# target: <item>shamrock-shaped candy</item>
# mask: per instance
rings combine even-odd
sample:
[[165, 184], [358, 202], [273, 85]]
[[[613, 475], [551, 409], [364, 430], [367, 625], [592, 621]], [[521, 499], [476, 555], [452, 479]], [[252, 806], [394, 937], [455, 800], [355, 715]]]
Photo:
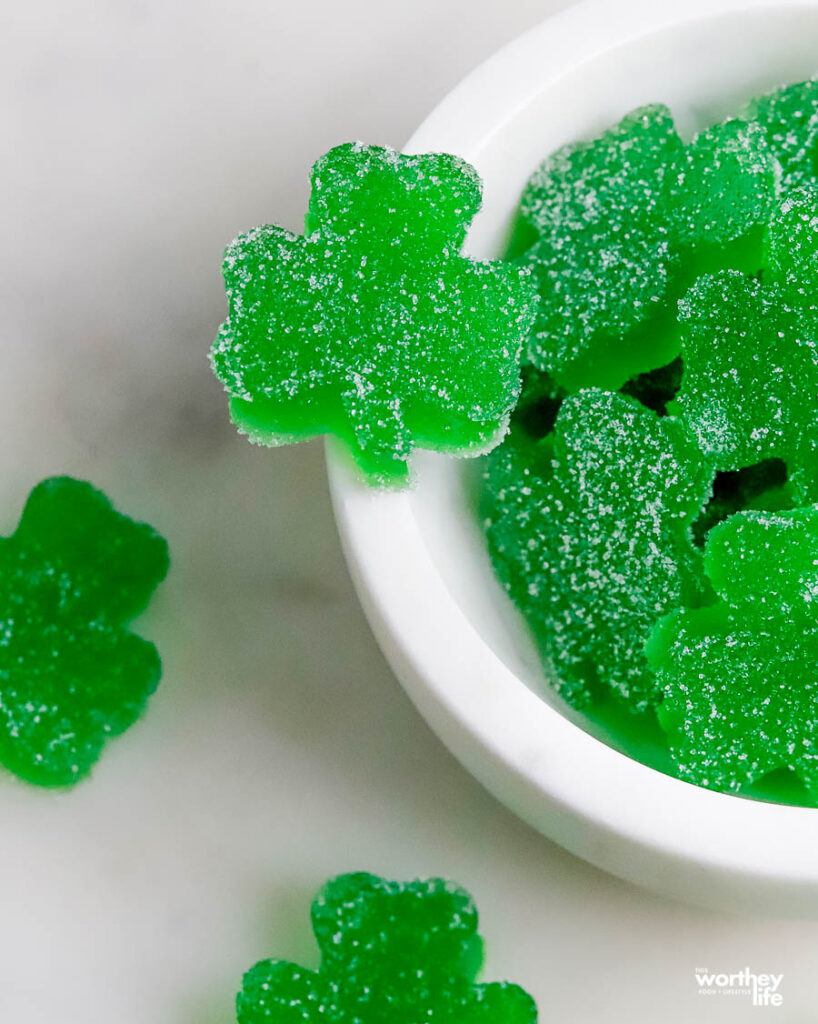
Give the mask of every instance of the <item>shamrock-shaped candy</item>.
[[229, 245], [223, 267], [230, 311], [211, 352], [214, 370], [229, 392], [231, 416], [241, 431], [258, 443], [276, 445], [326, 434], [336, 434], [372, 483], [404, 484], [408, 477], [407, 459], [415, 446], [462, 455], [474, 455], [498, 443], [520, 390], [519, 353], [534, 317], [535, 295], [524, 271], [501, 262], [480, 262], [459, 254], [468, 228], [481, 203], [481, 183], [472, 166], [450, 154], [401, 155], [394, 150], [355, 143], [335, 148], [315, 162], [305, 236], [296, 236], [275, 226], [259, 227]]
[[795, 189], [771, 223], [768, 266], [760, 280], [731, 270], [701, 278], [680, 303], [684, 370], [679, 394], [672, 407], [697, 434], [702, 449], [713, 458], [720, 470], [737, 470], [774, 457], [783, 460], [788, 466], [795, 491], [802, 500], [818, 499], [815, 476], [815, 407], [818, 384], [818, 192]]
[[743, 116], [756, 123], [763, 129], [768, 145], [782, 168], [782, 186], [785, 191], [795, 187], [812, 186], [818, 185], [818, 80], [814, 79], [791, 85], [756, 99], [748, 107]]
[[749, 511], [736, 514], [712, 529], [705, 548], [705, 569], [719, 600], [713, 605], [673, 612], [656, 627], [646, 652], [665, 697], [659, 713], [681, 776], [690, 782], [732, 792], [778, 768], [794, 769], [818, 801], [818, 506], [780, 512]]
[[656, 685], [642, 652], [650, 630], [662, 615], [699, 594], [700, 555], [692, 543], [690, 526], [706, 502], [713, 476], [689, 432], [674, 418], [662, 418], [630, 397], [587, 388], [566, 398], [558, 412], [554, 433], [536, 442], [517, 426], [506, 442], [489, 456], [483, 504], [488, 543], [496, 572], [530, 625], [555, 677], [555, 687], [572, 703], [580, 707], [596, 695], [613, 690], [637, 710], [646, 707], [656, 697]]
[[533, 269], [542, 299], [526, 354], [529, 360], [569, 390], [591, 385], [617, 390], [631, 377], [670, 363], [680, 353], [675, 302], [689, 282], [712, 265], [759, 269], [763, 237], [776, 193], [778, 170], [759, 127], [732, 120], [701, 133], [686, 147], [679, 138], [669, 111], [661, 105], [637, 109], [596, 140], [567, 146], [550, 156], [533, 175], [522, 197], [517, 247], [530, 246], [517, 257], [519, 264]]
[[475, 984], [483, 957], [483, 943], [477, 932], [477, 910], [469, 895], [453, 883], [437, 879], [404, 883], [390, 882], [371, 874], [355, 873], [329, 880], [312, 904], [312, 925], [321, 953], [321, 966], [316, 972], [282, 960], [261, 961], [247, 973], [237, 1000], [238, 1024], [415, 1024], [431, 1020], [442, 1024], [536, 1024], [537, 1012], [532, 999], [519, 987], [505, 983]]
[[142, 610], [169, 567], [166, 542], [149, 527], [115, 512], [107, 498], [88, 484], [65, 477], [44, 480], [31, 492], [14, 535], [0, 539], [0, 762], [20, 776], [41, 785], [71, 785], [87, 773], [109, 738], [122, 732], [134, 722], [160, 679], [161, 665], [155, 646], [126, 630], [126, 624]]

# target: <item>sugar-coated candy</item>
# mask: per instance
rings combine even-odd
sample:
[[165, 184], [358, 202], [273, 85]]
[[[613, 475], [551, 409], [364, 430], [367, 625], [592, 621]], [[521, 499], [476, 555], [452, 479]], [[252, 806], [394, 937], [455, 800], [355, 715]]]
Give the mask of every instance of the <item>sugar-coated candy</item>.
[[818, 80], [813, 79], [790, 85], [763, 96], [751, 102], [744, 114], [747, 119], [756, 123], [763, 129], [768, 145], [781, 166], [782, 176], [782, 187], [786, 190], [797, 187], [818, 185]]
[[797, 494], [803, 499], [818, 499], [811, 476], [814, 459], [813, 442], [818, 373], [818, 191], [794, 190], [771, 223], [768, 265], [761, 279], [728, 269], [699, 279], [680, 303], [684, 369], [680, 390], [672, 408], [694, 431], [704, 452], [713, 458], [720, 470], [737, 470], [770, 459], [782, 459], [787, 465]]
[[552, 434], [537, 442], [518, 428], [488, 457], [482, 508], [491, 557], [498, 576], [529, 623], [555, 679], [555, 686], [571, 703], [580, 706], [601, 693], [613, 691], [641, 710], [655, 700], [657, 686], [644, 658], [643, 647], [652, 627], [663, 614], [700, 596], [700, 553], [692, 543], [691, 524], [707, 501], [713, 475], [687, 428], [671, 417], [662, 418], [630, 397], [588, 388], [564, 399]]
[[89, 484], [66, 477], [47, 478], [32, 490], [15, 533], [0, 540], [0, 762], [21, 777], [40, 785], [67, 786], [87, 774], [109, 738], [121, 733], [135, 721], [160, 680], [161, 666], [155, 646], [127, 630], [126, 624], [141, 612], [169, 567], [166, 543], [153, 529], [116, 512], [106, 497]]
[[339, 876], [327, 882], [312, 904], [312, 926], [322, 956], [319, 970], [310, 970], [283, 960], [262, 960], [245, 975], [237, 1000], [238, 1024], [417, 1024], [421, 1021], [437, 1021], [441, 1024], [535, 1024], [538, 1015], [533, 1000], [520, 987], [505, 983], [475, 984], [483, 959], [483, 943], [477, 931], [478, 914], [470, 895], [451, 882], [438, 879], [397, 883], [364, 872]]
[[736, 514], [713, 528], [707, 538], [704, 566], [718, 600], [705, 607], [675, 611], [656, 626], [646, 650], [664, 696], [659, 713], [682, 778], [720, 791], [735, 791], [779, 768], [790, 768], [799, 775], [814, 799], [818, 799], [818, 679], [814, 668], [818, 659], [818, 506], [779, 512], [749, 511]]
[[533, 270], [542, 300], [527, 348], [527, 359], [569, 390], [592, 385], [617, 390], [631, 377], [670, 363], [680, 354], [675, 302], [694, 277], [715, 264], [755, 270], [760, 266], [764, 235], [777, 190], [778, 170], [760, 127], [734, 119], [702, 132], [686, 147], [677, 133], [670, 113], [663, 105], [638, 108], [596, 140], [564, 146], [545, 161], [531, 178], [522, 197], [517, 249], [529, 243], [516, 262]]
[[475, 170], [462, 159], [448, 154], [402, 155], [391, 149], [353, 143], [334, 148], [314, 164], [305, 236], [296, 236], [276, 226], [262, 226], [241, 236], [227, 248], [223, 266], [229, 313], [211, 350], [214, 370], [230, 395], [230, 413], [239, 430], [257, 443], [276, 445], [326, 434], [336, 434], [370, 482], [401, 485], [408, 480], [408, 457], [415, 446], [471, 456], [491, 448], [502, 436], [520, 389], [519, 354], [533, 319], [536, 296], [525, 271], [499, 261], [481, 262], [460, 254], [468, 226], [481, 204], [481, 182]]

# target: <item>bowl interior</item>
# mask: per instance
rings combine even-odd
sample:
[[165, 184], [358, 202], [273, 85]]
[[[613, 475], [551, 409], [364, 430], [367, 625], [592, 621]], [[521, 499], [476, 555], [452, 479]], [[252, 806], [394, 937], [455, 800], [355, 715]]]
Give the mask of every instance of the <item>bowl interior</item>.
[[[595, 136], [634, 107], [648, 103], [668, 104], [684, 137], [738, 112], [749, 99], [775, 87], [814, 75], [818, 70], [814, 41], [818, 36], [818, 9], [782, 5], [701, 17], [686, 24], [653, 32], [601, 53], [543, 85], [465, 156], [475, 163], [484, 180], [484, 206], [469, 235], [468, 250], [482, 259], [503, 255], [520, 195], [529, 175], [546, 155], [567, 142]], [[570, 719], [604, 741], [619, 745], [609, 729], [575, 714], [546, 684], [541, 663], [521, 620], [494, 577], [475, 510], [480, 466], [421, 453], [418, 458], [418, 486], [408, 499], [421, 536], [451, 594], [481, 638], [519, 680]], [[411, 142], [412, 149], [429, 148], [432, 142], [422, 130]]]

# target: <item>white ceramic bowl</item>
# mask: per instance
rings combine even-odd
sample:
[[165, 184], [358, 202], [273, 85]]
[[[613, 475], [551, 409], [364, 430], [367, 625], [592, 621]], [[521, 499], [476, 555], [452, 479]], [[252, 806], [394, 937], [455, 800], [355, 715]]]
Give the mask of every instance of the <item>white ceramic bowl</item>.
[[[420, 711], [459, 760], [498, 798], [553, 840], [605, 870], [664, 893], [713, 906], [818, 914], [818, 810], [770, 804], [709, 792], [650, 769], [598, 740], [546, 688], [540, 664], [510, 603], [494, 579], [469, 496], [474, 465], [422, 453], [417, 457], [418, 485], [411, 493], [383, 494], [364, 489], [330, 453], [330, 471], [337, 516], [350, 567], [372, 627], [390, 663]], [[468, 251], [480, 257], [500, 255], [524, 182], [542, 158], [559, 145], [600, 131], [638, 104], [665, 101], [685, 134], [734, 112], [752, 95], [818, 73], [818, 0], [686, 0], [685, 5], [649, 0], [601, 0], [571, 8], [508, 45], [464, 80], [419, 128], [406, 148], [412, 151], [452, 151], [470, 160], [484, 177], [484, 207], [469, 236]]]

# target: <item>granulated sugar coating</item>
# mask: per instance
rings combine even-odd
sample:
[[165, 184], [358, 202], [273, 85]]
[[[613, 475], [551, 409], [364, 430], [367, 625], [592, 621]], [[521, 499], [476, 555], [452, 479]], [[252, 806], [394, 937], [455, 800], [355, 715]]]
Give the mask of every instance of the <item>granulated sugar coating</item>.
[[702, 450], [715, 460], [720, 470], [737, 470], [774, 457], [787, 463], [795, 491], [802, 500], [818, 500], [814, 443], [818, 386], [818, 192], [794, 190], [771, 224], [768, 265], [761, 279], [729, 270], [699, 279], [680, 304], [684, 370], [678, 397], [671, 407], [696, 433]]
[[369, 873], [343, 875], [327, 882], [312, 904], [312, 925], [321, 953], [321, 966], [315, 971], [282, 960], [261, 961], [247, 973], [237, 1000], [238, 1024], [418, 1024], [424, 1020], [449, 1024], [535, 1024], [538, 1016], [534, 1001], [519, 987], [505, 983], [475, 984], [483, 958], [483, 943], [477, 932], [477, 910], [470, 896], [455, 884], [439, 879], [401, 883], [387, 881]]
[[756, 511], [738, 513], [712, 530], [707, 539], [704, 565], [719, 600], [707, 607], [675, 611], [656, 628], [646, 649], [665, 698], [659, 714], [682, 778], [702, 785], [732, 792], [778, 768], [792, 768], [818, 800], [818, 620], [818, 506], [777, 513]]
[[160, 680], [161, 666], [155, 646], [126, 630], [126, 624], [141, 612], [168, 569], [167, 545], [152, 529], [116, 512], [106, 497], [86, 483], [63, 477], [45, 480], [32, 491], [15, 534], [0, 540], [0, 762], [23, 778], [42, 785], [71, 786], [89, 771], [108, 739], [126, 730], [137, 718]]
[[782, 187], [786, 190], [801, 186], [818, 185], [818, 80], [814, 79], [785, 87], [757, 99], [750, 104], [744, 114], [746, 118], [759, 124], [763, 130], [767, 141], [782, 170]]
[[764, 231], [776, 193], [778, 170], [760, 127], [733, 120], [703, 132], [685, 147], [677, 133], [670, 113], [663, 105], [637, 109], [596, 140], [569, 145], [549, 157], [533, 175], [522, 195], [518, 244], [530, 243], [516, 262], [533, 270], [542, 299], [526, 357], [569, 390], [592, 385], [617, 390], [631, 377], [669, 363], [680, 353], [675, 304], [682, 291], [697, 275], [718, 265], [755, 271], [760, 266]]
[[331, 433], [340, 438], [370, 483], [406, 484], [409, 457], [414, 446], [468, 456], [490, 449], [502, 436], [520, 389], [519, 354], [534, 317], [536, 297], [526, 271], [499, 261], [481, 263], [460, 254], [468, 227], [481, 203], [481, 183], [474, 169], [458, 157], [442, 154], [403, 156], [394, 150], [355, 143], [336, 147], [315, 163], [304, 237], [273, 226], [258, 227], [227, 247], [223, 268], [230, 312], [211, 351], [214, 370], [229, 392], [231, 416], [241, 432], [257, 443], [276, 445]]
[[674, 418], [661, 418], [630, 397], [588, 388], [567, 398], [560, 408], [553, 434], [536, 442], [519, 429], [488, 458], [483, 509], [490, 552], [497, 573], [532, 628], [546, 660], [555, 670], [557, 690], [578, 707], [611, 688], [636, 710], [656, 701], [656, 683], [645, 662], [644, 645], [651, 628], [668, 610], [702, 598], [700, 556], [692, 541], [690, 526], [708, 499], [713, 475], [690, 433]]

